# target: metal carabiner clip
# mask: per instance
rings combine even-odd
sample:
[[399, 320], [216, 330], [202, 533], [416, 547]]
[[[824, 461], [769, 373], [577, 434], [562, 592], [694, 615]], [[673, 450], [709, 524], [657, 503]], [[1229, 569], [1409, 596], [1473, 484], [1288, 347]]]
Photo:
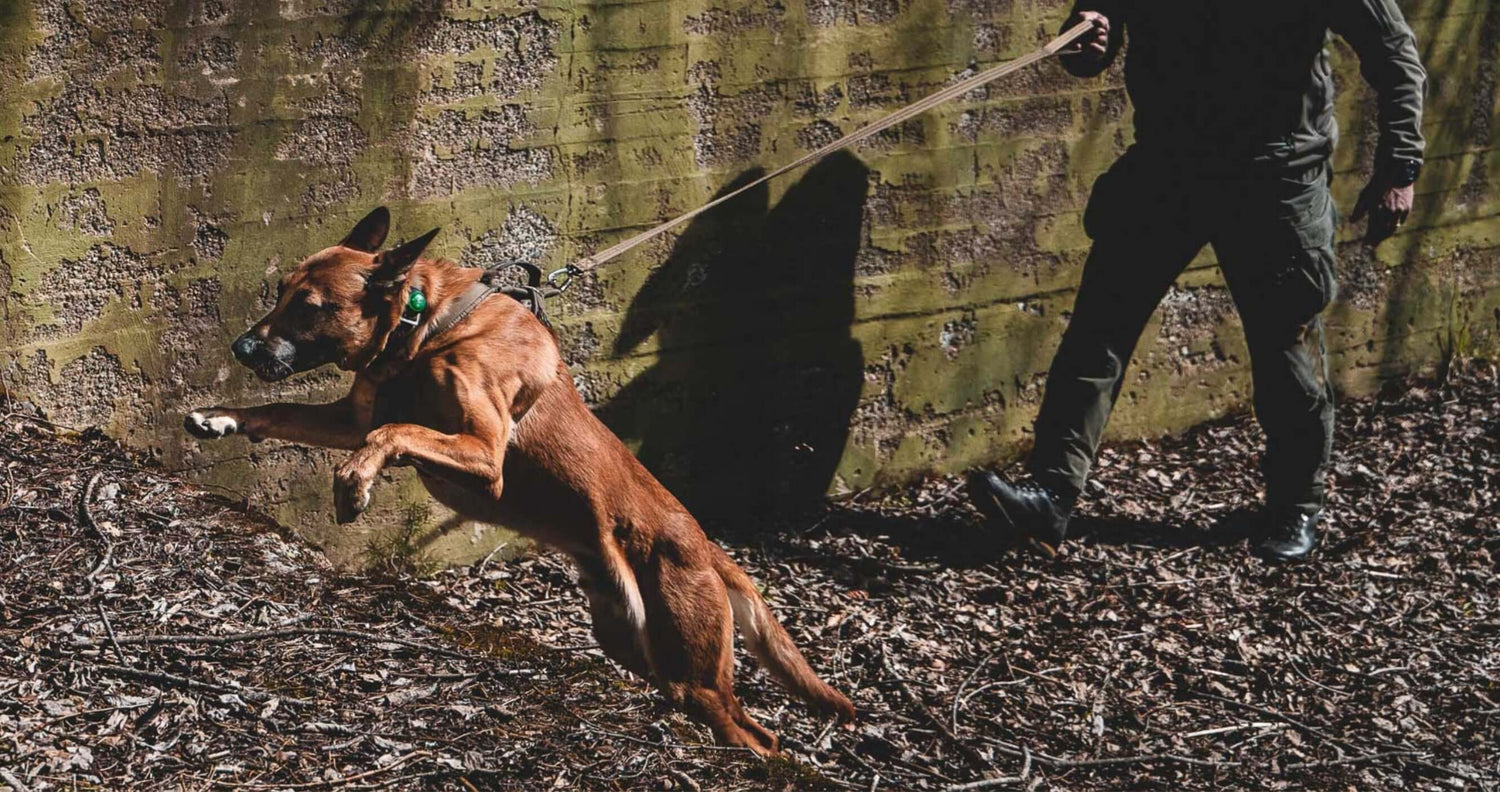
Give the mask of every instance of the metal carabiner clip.
[[571, 264], [553, 271], [547, 275], [547, 281], [549, 285], [560, 293], [566, 290], [571, 284], [575, 276], [581, 273], [578, 269]]

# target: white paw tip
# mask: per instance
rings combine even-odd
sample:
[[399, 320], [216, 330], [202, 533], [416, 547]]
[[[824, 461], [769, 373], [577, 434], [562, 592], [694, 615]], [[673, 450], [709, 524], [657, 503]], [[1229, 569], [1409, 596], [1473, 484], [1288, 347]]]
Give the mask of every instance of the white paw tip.
[[216, 416], [205, 416], [202, 412], [196, 411], [190, 414], [190, 418], [197, 426], [206, 431], [222, 437], [235, 432], [238, 428], [237, 422], [233, 417], [220, 415]]

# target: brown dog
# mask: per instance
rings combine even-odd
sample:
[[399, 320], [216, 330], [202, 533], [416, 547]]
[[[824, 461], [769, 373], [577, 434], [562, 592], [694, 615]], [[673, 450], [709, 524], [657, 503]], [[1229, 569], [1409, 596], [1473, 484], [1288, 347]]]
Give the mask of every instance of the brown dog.
[[334, 491], [338, 520], [348, 523], [367, 507], [375, 478], [387, 464], [412, 464], [433, 497], [469, 518], [505, 526], [568, 553], [578, 565], [599, 644], [613, 660], [657, 685], [673, 703], [710, 727], [719, 741], [767, 755], [777, 752], [777, 739], [745, 713], [733, 692], [733, 620], [764, 667], [791, 691], [820, 711], [851, 721], [855, 713], [849, 700], [817, 677], [762, 599], [750, 577], [706, 537], [693, 517], [590, 411], [577, 391], [550, 330], [521, 303], [506, 296], [477, 297], [480, 271], [418, 257], [437, 231], [377, 255], [389, 229], [389, 214], [382, 206], [363, 219], [340, 244], [314, 254], [282, 279], [276, 306], [232, 345], [235, 356], [266, 382], [330, 363], [358, 374], [348, 396], [324, 405], [285, 404], [196, 410], [185, 419], [188, 432], [205, 439], [240, 433], [255, 441], [271, 438], [355, 451], [336, 471]]

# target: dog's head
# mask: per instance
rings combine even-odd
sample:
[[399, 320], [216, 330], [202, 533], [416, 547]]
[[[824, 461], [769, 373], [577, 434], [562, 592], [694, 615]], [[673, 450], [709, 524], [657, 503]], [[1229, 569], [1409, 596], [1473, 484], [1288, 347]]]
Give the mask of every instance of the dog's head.
[[231, 344], [234, 356], [264, 381], [274, 381], [333, 362], [348, 370], [362, 368], [384, 342], [401, 315], [407, 274], [438, 229], [393, 249], [377, 253], [389, 230], [390, 214], [383, 206], [372, 211], [338, 244], [311, 255], [280, 280], [276, 306]]

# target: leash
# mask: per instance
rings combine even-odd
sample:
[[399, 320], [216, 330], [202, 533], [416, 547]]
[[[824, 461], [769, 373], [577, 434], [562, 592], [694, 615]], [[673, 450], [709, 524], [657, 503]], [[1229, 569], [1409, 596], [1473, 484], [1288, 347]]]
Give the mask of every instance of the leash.
[[1032, 52], [979, 73], [936, 92], [815, 150], [699, 207], [550, 273], [546, 277], [547, 284], [560, 293], [568, 287], [574, 278], [597, 268], [627, 252], [728, 201], [773, 179], [861, 141], [974, 89], [1052, 56], [1090, 30], [1093, 23], [1081, 22]]

